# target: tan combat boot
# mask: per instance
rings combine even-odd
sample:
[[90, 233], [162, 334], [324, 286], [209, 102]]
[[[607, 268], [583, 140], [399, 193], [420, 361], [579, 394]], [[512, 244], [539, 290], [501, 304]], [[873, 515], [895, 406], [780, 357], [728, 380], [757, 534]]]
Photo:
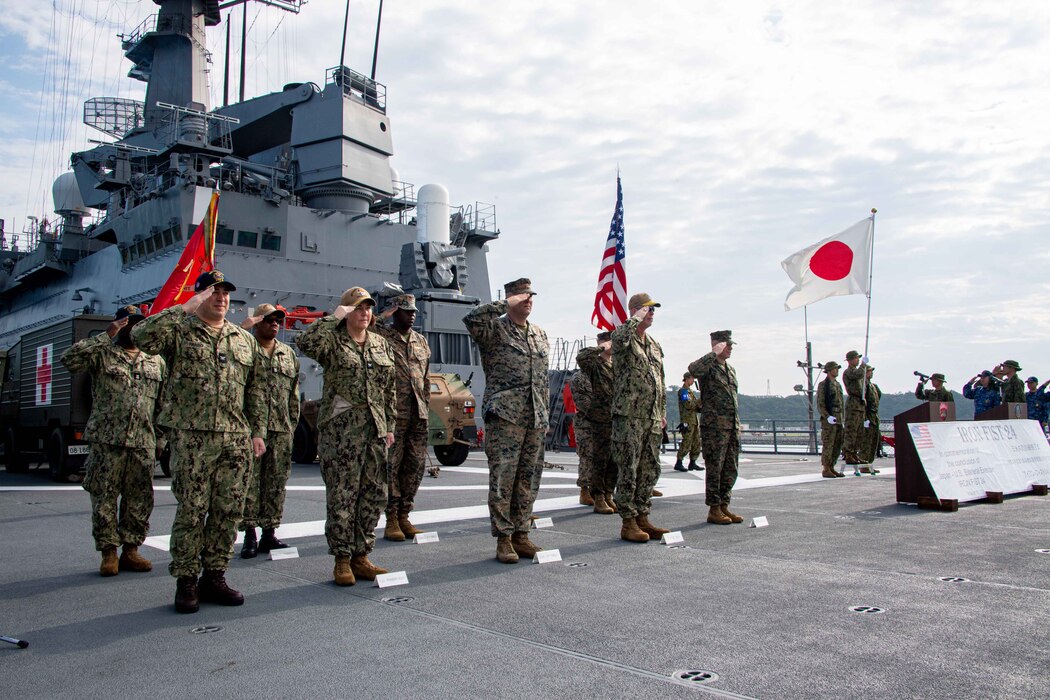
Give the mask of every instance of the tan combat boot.
[[732, 520], [723, 513], [720, 504], [716, 506], [711, 506], [707, 518], [707, 523], [718, 524], [731, 524]]
[[400, 512], [398, 518], [398, 522], [401, 530], [406, 538], [411, 538], [418, 534], [424, 532], [415, 527], [410, 521], [408, 516], [410, 511], [406, 510]]
[[512, 545], [510, 537], [501, 535], [497, 537], [497, 544], [496, 557], [500, 562], [513, 564], [519, 562], [519, 557]]
[[403, 542], [406, 540], [406, 534], [401, 529], [397, 512], [393, 510], [386, 511], [386, 523], [384, 531], [384, 538], [390, 541]]
[[611, 508], [614, 513], [619, 511], [614, 501], [613, 493], [606, 493], [604, 496], [606, 505], [607, 504], [609, 508]]
[[527, 533], [521, 532], [515, 532], [511, 538], [511, 545], [516, 554], [523, 558], [533, 559], [538, 551], [542, 551], [542, 548], [531, 542]]
[[591, 496], [587, 487], [581, 487], [580, 492], [579, 499], [579, 503], [583, 505], [593, 506], [595, 503], [594, 499]]
[[374, 565], [368, 558], [367, 554], [359, 554], [353, 556], [350, 561], [350, 567], [355, 577], [359, 579], [373, 581], [379, 575], [388, 573], [388, 570]]
[[729, 518], [732, 523], [743, 523], [743, 517], [731, 512], [728, 508], [727, 504], [723, 504], [721, 507], [722, 514]]
[[655, 540], [661, 539], [662, 535], [670, 532], [670, 530], [654, 526], [648, 519], [648, 514], [639, 514], [636, 519], [637, 526], [648, 535], [650, 539]]
[[104, 577], [108, 577], [117, 575], [119, 571], [119, 564], [115, 546], [108, 546], [103, 548], [102, 553], [102, 561], [99, 570], [100, 575]]
[[834, 469], [830, 467], [824, 466], [822, 470], [822, 477], [827, 478], [835, 478], [838, 476]]
[[662, 497], [664, 494], [660, 491], [654, 488], [652, 491], [652, 497]]
[[621, 539], [632, 542], [644, 543], [649, 541], [650, 537], [647, 533], [640, 529], [635, 518], [624, 518], [620, 535]]
[[616, 512], [614, 508], [609, 505], [606, 494], [598, 494], [593, 496], [594, 504], [593, 512], [601, 514], [611, 514]]
[[335, 583], [340, 586], [351, 586], [355, 584], [356, 580], [350, 566], [350, 557], [347, 555], [336, 555], [333, 576]]
[[152, 562], [139, 555], [137, 545], [124, 544], [118, 565], [120, 570], [124, 571], [143, 572], [147, 572], [152, 570]]

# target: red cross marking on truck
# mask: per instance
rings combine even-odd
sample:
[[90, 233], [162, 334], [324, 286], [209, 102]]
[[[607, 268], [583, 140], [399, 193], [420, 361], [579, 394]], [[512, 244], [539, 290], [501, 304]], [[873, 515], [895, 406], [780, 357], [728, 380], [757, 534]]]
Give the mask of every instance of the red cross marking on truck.
[[38, 387], [36, 405], [48, 405], [51, 403], [49, 392], [52, 380], [52, 365], [50, 359], [52, 345], [45, 345], [37, 348], [36, 383]]

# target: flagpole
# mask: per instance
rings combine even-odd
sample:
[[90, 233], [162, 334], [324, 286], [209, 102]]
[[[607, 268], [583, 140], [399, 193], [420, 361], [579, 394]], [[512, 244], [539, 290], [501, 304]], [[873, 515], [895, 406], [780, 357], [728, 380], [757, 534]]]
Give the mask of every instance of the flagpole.
[[[871, 292], [873, 277], [873, 264], [874, 260], [873, 251], [874, 247], [875, 221], [875, 217], [877, 210], [874, 206], [871, 210], [871, 220], [872, 234], [870, 238], [869, 255], [868, 259], [869, 263], [869, 283], [867, 295], [867, 307], [864, 352], [862, 364], [864, 371], [862, 390], [862, 402], [865, 408], [865, 421], [867, 417], [866, 401], [867, 403], [866, 391], [868, 382], [867, 371], [870, 329], [871, 303]], [[874, 467], [871, 467], [870, 472], [874, 476]], [[874, 454], [872, 460], [869, 464], [873, 464]]]

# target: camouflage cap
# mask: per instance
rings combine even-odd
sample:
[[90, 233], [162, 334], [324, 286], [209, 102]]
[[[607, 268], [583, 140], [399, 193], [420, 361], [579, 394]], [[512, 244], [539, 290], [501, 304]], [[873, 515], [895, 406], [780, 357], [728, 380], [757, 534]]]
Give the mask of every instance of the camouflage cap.
[[938, 380], [942, 382], [946, 381], [945, 375], [942, 373], [933, 373], [930, 378], [932, 380]]
[[1035, 376], [1030, 376], [1026, 381], [1030, 383], [1038, 383], [1038, 378]]
[[693, 379], [692, 375], [687, 372], [683, 374], [683, 376], [682, 381], [685, 382], [689, 381]]
[[210, 287], [220, 287], [224, 288], [228, 291], [235, 291], [236, 287], [226, 279], [222, 272], [218, 270], [212, 270], [200, 274], [194, 284], [194, 292], [199, 293]]
[[597, 342], [603, 342], [611, 340], [611, 332], [607, 331], [602, 331], [597, 334]]
[[411, 294], [401, 294], [390, 299], [391, 308], [409, 311], [418, 311], [418, 310], [415, 304], [415, 297]]
[[1022, 368], [1016, 360], [1008, 360], [1002, 363], [1003, 367], [1008, 367], [1013, 369], [1016, 371], [1020, 371]]
[[869, 372], [873, 372], [875, 369], [875, 367], [876, 366], [868, 364], [870, 365], [865, 365], [866, 369]]
[[287, 315], [287, 313], [283, 306], [268, 304], [261, 304], [255, 308], [253, 315], [265, 318], [273, 317], [278, 321], [283, 320]]
[[536, 295], [536, 293], [531, 287], [531, 280], [527, 278], [519, 278], [519, 279], [509, 282], [504, 285], [504, 292], [505, 298], [519, 294], [525, 294]]
[[133, 305], [128, 305], [117, 310], [114, 316], [114, 320], [119, 320], [127, 318], [131, 321], [136, 319], [141, 320], [144, 316], [139, 308]]
[[860, 358], [861, 354], [855, 350], [850, 350], [846, 355], [846, 360], [851, 360], [855, 358]]
[[731, 345], [738, 344], [732, 340], [732, 330], [718, 330], [710, 333], [710, 338], [712, 343], [717, 343], [724, 342]]
[[369, 303], [374, 307], [376, 302], [363, 287], [353, 287], [345, 291], [340, 298], [339, 306], [350, 306], [355, 308], [363, 303]]
[[644, 307], [648, 307], [657, 308], [662, 307], [660, 303], [653, 301], [649, 294], [642, 292], [644, 293], [637, 293], [630, 298], [628, 305], [629, 311], [634, 312]]
[[824, 364], [823, 369], [826, 373], [832, 370], [841, 368], [841, 365], [834, 361], [829, 362]]

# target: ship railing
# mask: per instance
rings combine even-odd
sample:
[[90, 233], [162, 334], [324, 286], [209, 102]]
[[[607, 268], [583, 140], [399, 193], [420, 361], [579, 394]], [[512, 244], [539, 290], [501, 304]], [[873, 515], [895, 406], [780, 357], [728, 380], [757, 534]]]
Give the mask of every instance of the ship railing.
[[408, 224], [417, 205], [413, 184], [396, 180], [392, 182], [394, 194], [389, 197], [383, 197], [379, 199], [372, 205], [370, 212], [382, 219], [393, 223]]
[[339, 66], [326, 69], [326, 84], [336, 84], [340, 86], [344, 96], [357, 98], [365, 104], [380, 110], [385, 114], [386, 106], [386, 86], [373, 80], [366, 76], [344, 66]]
[[239, 119], [216, 113], [202, 111], [163, 102], [157, 102], [156, 107], [168, 112], [159, 131], [166, 148], [171, 148], [177, 145], [184, 145], [196, 148], [210, 148], [226, 153], [232, 152], [232, 125], [240, 123]]
[[142, 41], [145, 35], [151, 32], [162, 32], [178, 34], [189, 37], [197, 44], [202, 47], [206, 46], [206, 39], [203, 28], [196, 28], [192, 21], [180, 15], [169, 15], [153, 14], [144, 19], [141, 23], [128, 33], [122, 33], [118, 35], [122, 43], [122, 49], [126, 52]]
[[[740, 441], [742, 451], [756, 453], [819, 455], [821, 450], [819, 420], [809, 421], [805, 419], [764, 419], [760, 420], [742, 421]], [[682, 439], [682, 433], [668, 425], [670, 441], [666, 446], [670, 451], [677, 451]], [[882, 436], [893, 439], [894, 435], [893, 420], [880, 420], [880, 432]], [[878, 450], [882, 453], [890, 452], [893, 448], [881, 443]]]

